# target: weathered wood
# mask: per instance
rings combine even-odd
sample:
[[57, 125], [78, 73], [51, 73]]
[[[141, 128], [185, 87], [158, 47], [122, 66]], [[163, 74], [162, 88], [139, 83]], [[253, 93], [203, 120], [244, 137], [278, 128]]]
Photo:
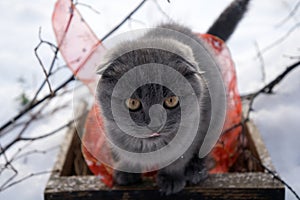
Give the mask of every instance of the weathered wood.
[[62, 177], [50, 180], [45, 191], [45, 199], [49, 200], [60, 199], [131, 199], [161, 199], [159, 198], [168, 199], [237, 199], [284, 199], [284, 189], [279, 181], [272, 178], [271, 175], [260, 172], [258, 173], [236, 173], [218, 174], [210, 175], [206, 181], [198, 185], [188, 186], [181, 192], [175, 195], [172, 195], [167, 198], [165, 196], [161, 196], [158, 189], [152, 181], [145, 181], [139, 185], [108, 188], [100, 181], [98, 177], [92, 176], [80, 176]]
[[271, 158], [269, 154], [261, 136], [257, 128], [254, 124], [253, 121], [250, 121], [246, 123], [247, 132], [246, 130], [248, 141], [251, 141], [251, 144], [253, 144], [253, 151], [254, 155], [259, 159], [264, 166], [273, 171], [275, 171], [275, 168], [272, 163]]
[[[245, 199], [283, 200], [285, 195], [285, 190], [283, 185], [269, 174], [265, 173], [259, 168], [257, 172], [245, 173], [235, 173], [217, 174], [209, 175], [208, 179], [198, 185], [186, 186], [184, 190], [177, 194], [165, 197], [161, 195], [153, 180], [147, 179], [142, 184], [124, 187], [116, 186], [112, 188], [108, 188], [100, 181], [99, 177], [91, 175], [84, 175], [89, 173], [74, 171], [74, 160], [78, 156], [78, 152], [82, 156], [80, 151], [73, 151], [80, 148], [78, 136], [75, 127], [71, 127], [68, 131], [63, 142], [59, 156], [54, 168], [60, 171], [55, 172], [51, 175], [45, 190], [44, 196], [46, 200], [54, 200], [58, 199], [73, 200], [103, 200], [107, 199], [111, 200], [118, 199], [141, 199], [145, 200], [150, 199], [206, 199], [236, 199], [240, 200]], [[249, 142], [251, 153], [266, 166], [274, 170], [271, 160], [261, 137], [252, 121], [246, 123], [246, 136]], [[86, 166], [84, 162], [79, 170], [83, 170]], [[76, 176], [69, 176], [75, 174], [81, 174]], [[80, 109], [85, 110], [85, 105]]]

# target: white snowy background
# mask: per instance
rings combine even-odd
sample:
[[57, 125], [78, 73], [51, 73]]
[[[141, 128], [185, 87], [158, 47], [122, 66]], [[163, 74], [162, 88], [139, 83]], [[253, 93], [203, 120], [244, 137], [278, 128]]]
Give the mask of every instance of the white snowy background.
[[[55, 0], [42, 1], [32, 0], [23, 1], [17, 0], [0, 0], [0, 8], [1, 12], [0, 25], [0, 102], [1, 108], [0, 125], [16, 114], [21, 109], [16, 99], [24, 90], [30, 97], [43, 79], [43, 73], [34, 55], [34, 48], [39, 43], [38, 34], [39, 27], [42, 27], [42, 37], [46, 40], [55, 42], [54, 36], [51, 25], [51, 17]], [[274, 95], [262, 95], [255, 102], [254, 106], [255, 110], [251, 115], [259, 129], [272, 158], [274, 164], [281, 177], [300, 194], [300, 130], [300, 67], [293, 72], [276, 88]], [[256, 57], [257, 51], [256, 42], [261, 50], [286, 34], [295, 24], [300, 22], [300, 11], [281, 26], [277, 26], [290, 12], [299, 0], [252, 0], [250, 10], [228, 43], [234, 61], [236, 65], [240, 94], [245, 94], [258, 89], [264, 85], [260, 61]], [[162, 9], [174, 20], [191, 27], [195, 32], [205, 32], [222, 10], [232, 1], [230, 0], [171, 0], [169, 4], [166, 0], [157, 0]], [[97, 14], [84, 6], [79, 7], [84, 17], [97, 34], [101, 38], [127, 15], [140, 1], [136, 0], [117, 0], [103, 1], [83, 0], [79, 2], [90, 4], [101, 13]], [[51, 170], [58, 151], [57, 147], [63, 139], [64, 130], [46, 139], [34, 143], [27, 148], [44, 150], [53, 147], [54, 149], [45, 154], [37, 154], [17, 160], [14, 166], [18, 169], [20, 178], [34, 172]], [[277, 46], [263, 54], [266, 74], [266, 82], [270, 81], [290, 64], [296, 61], [286, 56], [300, 56], [300, 31], [295, 29], [288, 38]], [[43, 199], [43, 191], [49, 175], [42, 175], [31, 178], [0, 193], [0, 200], [17, 199], [29, 200], [36, 199]], [[64, 97], [55, 99], [48, 105], [49, 109], [67, 103], [68, 107], [48, 118], [40, 120], [28, 129], [27, 136], [32, 136], [45, 133], [65, 123], [72, 118], [71, 94]], [[115, 34], [136, 28], [147, 27], [169, 20], [158, 10], [155, 3], [150, 0], [133, 16], [131, 21], [127, 23], [119, 30]], [[40, 54], [47, 67], [53, 53], [47, 48], [41, 48]], [[57, 85], [70, 75], [65, 69], [52, 81], [53, 85]], [[11, 172], [7, 171], [0, 175], [0, 185], [10, 176]], [[7, 152], [9, 157], [16, 151], [24, 144], [20, 143]], [[0, 144], [5, 145], [8, 139], [14, 135], [13, 131], [9, 136], [0, 138]], [[288, 190], [286, 194], [286, 199], [295, 199]], [[49, 92], [45, 90], [41, 95]], [[26, 81], [21, 83], [20, 78]], [[63, 64], [62, 59], [58, 63]], [[5, 160], [0, 160], [2, 164]]]

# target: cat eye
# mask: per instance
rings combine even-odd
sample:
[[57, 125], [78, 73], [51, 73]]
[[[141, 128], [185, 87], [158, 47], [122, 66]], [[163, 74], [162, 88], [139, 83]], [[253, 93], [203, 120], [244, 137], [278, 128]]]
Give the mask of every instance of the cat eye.
[[166, 98], [164, 102], [164, 107], [169, 108], [173, 108], [177, 106], [179, 102], [179, 98], [176, 96], [173, 96]]
[[125, 103], [127, 108], [129, 108], [129, 110], [135, 111], [139, 109], [141, 106], [141, 102], [137, 99], [129, 98], [127, 99], [126, 99]]

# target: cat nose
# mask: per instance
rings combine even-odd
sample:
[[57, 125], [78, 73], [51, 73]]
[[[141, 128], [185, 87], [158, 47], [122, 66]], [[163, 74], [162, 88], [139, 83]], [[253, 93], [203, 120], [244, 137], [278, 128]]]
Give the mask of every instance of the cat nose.
[[165, 109], [161, 106], [162, 105], [157, 104], [151, 107], [149, 111], [150, 120], [150, 124], [148, 124], [148, 127], [151, 131], [156, 132], [160, 131], [160, 130], [164, 125], [166, 122], [166, 118], [167, 118]]
[[157, 126], [148, 126], [149, 129], [154, 132], [159, 132], [163, 126], [161, 125]]

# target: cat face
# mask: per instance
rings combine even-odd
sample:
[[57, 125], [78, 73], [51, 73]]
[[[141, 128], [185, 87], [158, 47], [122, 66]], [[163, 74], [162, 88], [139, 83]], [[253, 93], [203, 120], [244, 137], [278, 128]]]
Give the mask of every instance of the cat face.
[[[157, 49], [139, 49], [124, 54], [110, 62], [109, 65], [103, 73], [98, 85], [97, 91], [98, 100], [102, 110], [102, 114], [105, 120], [106, 133], [112, 143], [125, 150], [133, 152], [146, 152], [158, 150], [168, 144], [175, 136], [180, 125], [182, 109], [186, 109], [181, 104], [182, 96], [178, 96], [171, 90], [163, 85], [151, 83], [145, 84], [133, 91], [131, 96], [121, 99], [116, 99], [119, 105], [125, 107], [124, 112], [118, 112], [120, 119], [128, 117], [125, 112], [129, 112], [130, 118], [137, 126], [127, 125], [126, 129], [130, 134], [125, 133], [117, 124], [112, 113], [111, 103], [113, 91], [119, 79], [128, 71], [136, 67], [144, 64], [155, 63], [169, 66], [176, 70], [188, 80], [193, 88], [197, 96], [201, 96], [201, 86], [196, 72], [189, 62], [177, 55], [170, 52]], [[149, 132], [143, 133], [139, 127], [147, 127]]]
[[[157, 140], [161, 137], [173, 137], [180, 123], [181, 110], [180, 107], [180, 97], [176, 96], [172, 91], [165, 87], [161, 85], [157, 84], [145, 84], [137, 89], [130, 98], [125, 100], [125, 106], [129, 111], [131, 119], [139, 126], [147, 126], [150, 130], [148, 134], [149, 139], [154, 138], [151, 140]], [[161, 109], [156, 109], [152, 115], [151, 114], [150, 109], [158, 105]], [[132, 129], [133, 134], [138, 137], [140, 131]]]

